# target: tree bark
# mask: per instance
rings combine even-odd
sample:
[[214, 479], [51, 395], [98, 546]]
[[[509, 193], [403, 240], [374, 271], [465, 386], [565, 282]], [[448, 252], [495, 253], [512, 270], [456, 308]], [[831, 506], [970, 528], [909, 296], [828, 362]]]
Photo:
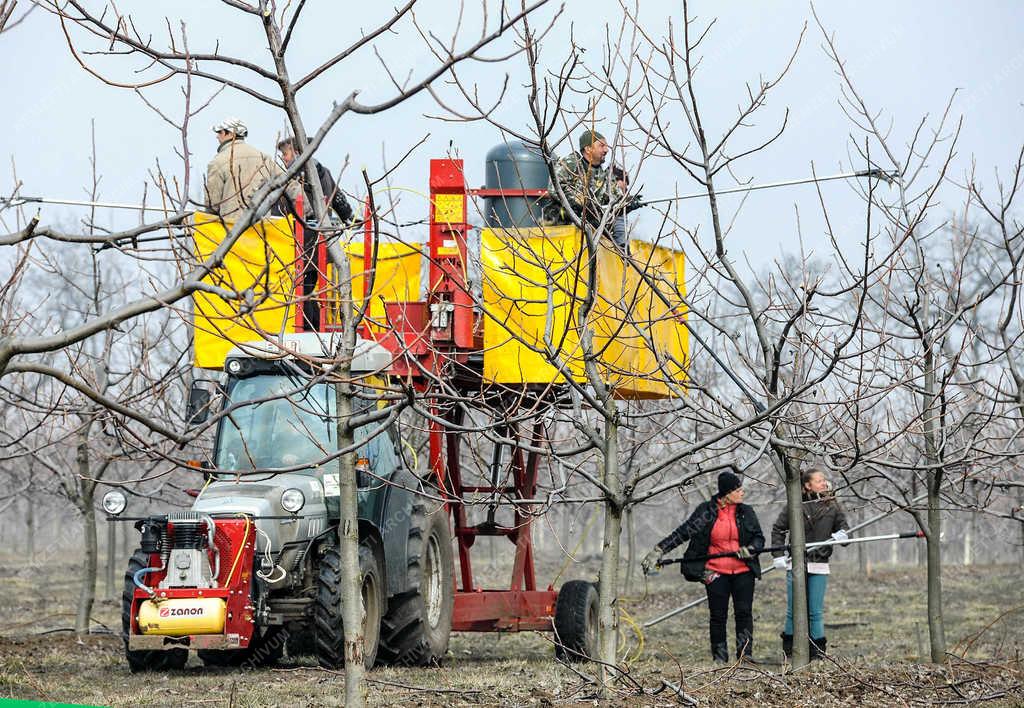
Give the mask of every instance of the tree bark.
[[29, 565], [35, 562], [35, 505], [32, 499], [25, 497], [25, 504], [26, 555]]
[[618, 438], [618, 424], [614, 400], [606, 404], [606, 410], [603, 482], [608, 491], [604, 505], [605, 512], [602, 557], [599, 579], [599, 607], [598, 616], [600, 673], [602, 690], [608, 686], [613, 673], [611, 667], [617, 666], [618, 626], [618, 583], [620, 552], [620, 539], [622, 524], [622, 506], [619, 499]]
[[[364, 623], [365, 613], [361, 593], [362, 582], [359, 565], [358, 499], [355, 461], [357, 452], [341, 456], [339, 475], [339, 546], [341, 565], [341, 589], [342, 615], [345, 639], [344, 644], [346, 706], [364, 707], [367, 697], [364, 658]], [[353, 414], [351, 385], [347, 383], [351, 375], [350, 358], [336, 371], [341, 380], [336, 386], [336, 395], [338, 419], [338, 439], [339, 449], [353, 445], [354, 435], [348, 423]], [[347, 348], [343, 355], [350, 356], [355, 347]]]
[[627, 550], [626, 573], [624, 592], [627, 596], [632, 594], [633, 587], [633, 580], [635, 572], [635, 566], [637, 562], [636, 556], [635, 519], [633, 512], [633, 507], [628, 507], [625, 513], [625, 522], [627, 538]]
[[809, 627], [807, 609], [806, 582], [806, 557], [801, 475], [800, 468], [777, 452], [786, 475], [787, 509], [792, 566], [791, 576], [792, 580], [793, 645], [792, 662], [793, 668], [800, 668], [809, 664]]
[[931, 660], [935, 663], [943, 663], [946, 658], [946, 643], [944, 631], [942, 592], [941, 528], [941, 511], [938, 490], [941, 479], [941, 471], [929, 472], [928, 493], [928, 531], [926, 535], [927, 554], [928, 622], [929, 628]]
[[105, 595], [108, 599], [115, 597], [115, 564], [117, 556], [116, 550], [117, 528], [116, 523], [110, 520], [106, 520], [107, 531], [106, 552]]
[[945, 661], [946, 647], [942, 604], [941, 527], [941, 506], [940, 492], [943, 478], [938, 441], [939, 434], [938, 385], [938, 376], [936, 370], [934, 348], [930, 342], [926, 342], [924, 356], [924, 436], [926, 461], [929, 465], [926, 477], [927, 507], [927, 530], [926, 537], [928, 609], [931, 660], [937, 664]]
[[75, 633], [81, 637], [89, 633], [91, 613], [95, 600], [95, 589], [97, 577], [97, 543], [96, 520], [92, 490], [84, 491], [79, 501], [79, 509], [82, 515], [83, 535], [83, 568], [81, 576], [81, 583], [76, 614]]

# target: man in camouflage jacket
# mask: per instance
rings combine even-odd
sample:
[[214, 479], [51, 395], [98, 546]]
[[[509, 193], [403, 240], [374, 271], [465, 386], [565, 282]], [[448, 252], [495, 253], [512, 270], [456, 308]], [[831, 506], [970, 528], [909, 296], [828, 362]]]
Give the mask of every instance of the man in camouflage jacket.
[[[579, 151], [559, 160], [555, 169], [556, 178], [576, 214], [593, 227], [597, 227], [603, 219], [606, 208], [611, 205], [622, 211], [629, 211], [639, 206], [639, 196], [634, 197], [632, 201], [626, 202], [624, 193], [618, 183], [603, 165], [610, 148], [604, 137], [596, 131], [588, 130], [579, 136]], [[553, 204], [550, 220], [554, 223], [566, 223], [570, 221], [558, 201], [556, 191], [553, 184], [549, 190], [552, 194]], [[611, 235], [615, 219], [614, 215], [604, 219], [606, 234]]]

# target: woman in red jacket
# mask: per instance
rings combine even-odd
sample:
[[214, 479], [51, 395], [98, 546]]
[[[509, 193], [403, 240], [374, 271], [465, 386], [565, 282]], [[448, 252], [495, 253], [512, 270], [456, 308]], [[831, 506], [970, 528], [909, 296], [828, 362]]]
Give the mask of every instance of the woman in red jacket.
[[[690, 517], [643, 559], [642, 565], [647, 572], [663, 555], [685, 541], [689, 541], [682, 565], [682, 571], [687, 580], [704, 582], [706, 589], [710, 614], [709, 629], [712, 656], [715, 662], [727, 662], [729, 657], [726, 628], [730, 597], [733, 605], [738, 659], [752, 655], [753, 631], [752, 609], [755, 579], [760, 578], [761, 570], [757, 556], [765, 546], [765, 539], [755, 512], [750, 506], [742, 503], [744, 492], [740, 478], [731, 472], [722, 472], [718, 478], [718, 494], [699, 505]], [[716, 554], [734, 554], [711, 559], [705, 557]]]

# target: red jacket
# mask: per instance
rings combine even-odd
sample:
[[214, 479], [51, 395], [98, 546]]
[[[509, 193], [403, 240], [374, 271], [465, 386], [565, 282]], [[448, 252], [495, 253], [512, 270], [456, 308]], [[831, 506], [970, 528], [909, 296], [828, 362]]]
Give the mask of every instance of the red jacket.
[[[738, 526], [736, 520], [736, 504], [729, 504], [720, 508], [717, 518], [711, 530], [708, 554], [736, 553], [740, 547]], [[732, 575], [751, 571], [744, 561], [735, 556], [709, 559], [706, 563], [706, 569], [723, 574]]]

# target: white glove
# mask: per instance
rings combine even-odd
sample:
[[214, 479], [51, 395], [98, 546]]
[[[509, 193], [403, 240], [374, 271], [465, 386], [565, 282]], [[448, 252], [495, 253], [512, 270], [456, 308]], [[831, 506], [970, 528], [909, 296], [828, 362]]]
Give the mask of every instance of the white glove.
[[788, 560], [789, 560], [787, 556], [780, 556], [774, 558], [773, 563], [774, 569], [781, 571], [786, 571], [788, 568]]
[[835, 542], [842, 543], [848, 542], [850, 539], [848, 532], [844, 529], [840, 529], [832, 534], [831, 537]]

